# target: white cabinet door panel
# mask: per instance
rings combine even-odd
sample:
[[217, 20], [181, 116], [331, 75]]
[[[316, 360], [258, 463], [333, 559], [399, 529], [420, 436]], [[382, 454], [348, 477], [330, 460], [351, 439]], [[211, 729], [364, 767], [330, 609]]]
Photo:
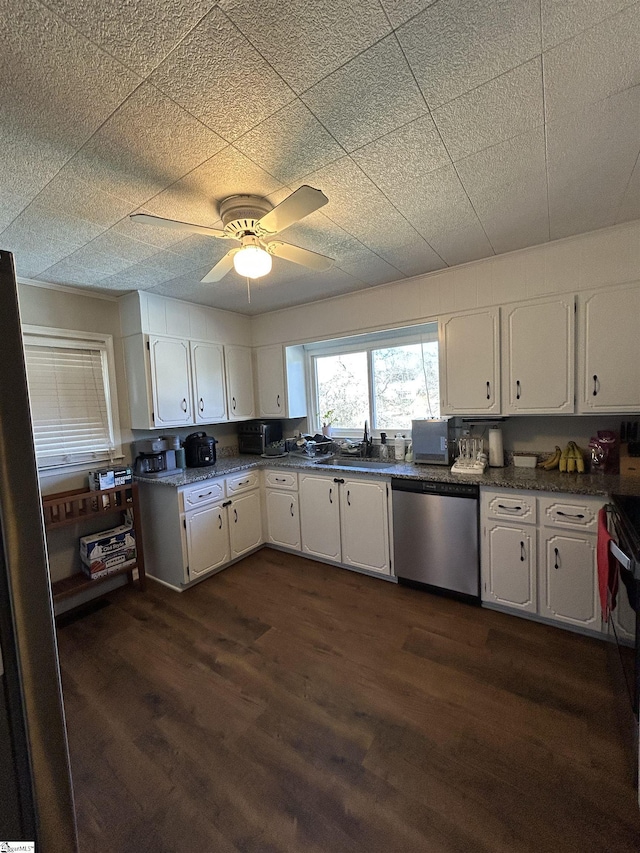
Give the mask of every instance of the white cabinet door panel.
[[302, 552], [339, 562], [341, 558], [340, 516], [339, 505], [339, 484], [334, 482], [334, 478], [330, 476], [325, 477], [317, 475], [301, 474], [299, 478], [299, 486]]
[[500, 522], [493, 522], [485, 526], [482, 547], [482, 600], [534, 613], [537, 609], [536, 582], [536, 528], [506, 525]]
[[505, 414], [567, 413], [574, 411], [574, 349], [575, 299], [571, 297], [509, 305], [502, 308], [503, 367], [504, 409]]
[[281, 417], [286, 416], [286, 392], [283, 348], [279, 345], [256, 348], [256, 357], [258, 392], [258, 401], [259, 415], [263, 417]]
[[489, 308], [472, 312], [441, 317], [439, 326], [441, 412], [448, 415], [499, 414], [501, 409], [500, 388], [499, 308]]
[[300, 550], [300, 521], [298, 495], [291, 492], [268, 489], [266, 493], [266, 503], [268, 531], [267, 537], [268, 541], [274, 544], [294, 549]]
[[255, 491], [233, 499], [231, 505], [227, 507], [231, 549], [231, 558], [234, 559], [251, 550], [258, 547], [262, 542], [262, 521], [259, 491]]
[[252, 352], [249, 347], [232, 345], [224, 347], [225, 359], [225, 368], [227, 388], [227, 400], [229, 420], [245, 420], [255, 417], [255, 412], [253, 388]]
[[551, 529], [541, 532], [543, 551], [540, 569], [540, 614], [556, 620], [583, 627], [600, 630], [601, 622], [598, 597], [596, 563], [596, 537], [567, 534], [559, 534]]
[[182, 340], [150, 336], [149, 343], [154, 420], [155, 426], [176, 426], [193, 423], [191, 400], [190, 366], [189, 343]]
[[221, 505], [214, 505], [189, 513], [186, 517], [187, 539], [187, 548], [190, 580], [197, 578], [230, 561], [229, 542], [229, 536], [226, 511]]
[[389, 536], [388, 527], [388, 500], [386, 483], [373, 480], [355, 480], [347, 479], [341, 484], [340, 505], [342, 540], [342, 563], [360, 568], [385, 574], [390, 574]]
[[226, 420], [226, 408], [224, 366], [223, 349], [222, 345], [209, 343], [191, 342], [191, 359], [193, 378], [195, 422], [200, 423], [212, 423]]

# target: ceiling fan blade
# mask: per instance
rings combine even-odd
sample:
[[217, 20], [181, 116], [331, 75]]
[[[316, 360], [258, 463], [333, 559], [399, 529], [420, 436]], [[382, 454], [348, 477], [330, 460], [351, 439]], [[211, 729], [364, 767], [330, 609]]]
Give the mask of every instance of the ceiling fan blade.
[[219, 281], [233, 268], [233, 257], [238, 250], [236, 249], [232, 249], [220, 260], [216, 264], [202, 280], [201, 278], [201, 283], [211, 283]]
[[291, 244], [280, 242], [271, 242], [266, 244], [267, 251], [275, 256], [307, 267], [319, 271], [328, 270], [333, 264], [335, 260], [323, 255]]
[[168, 219], [148, 214], [132, 214], [129, 219], [144, 224], [157, 225], [178, 230], [186, 231], [213, 237], [225, 239], [235, 239], [229, 237], [224, 231], [207, 227], [175, 220]]
[[303, 185], [286, 198], [272, 210], [263, 216], [256, 224], [256, 230], [264, 234], [276, 234], [315, 211], [327, 203], [328, 199], [322, 192], [307, 185]]

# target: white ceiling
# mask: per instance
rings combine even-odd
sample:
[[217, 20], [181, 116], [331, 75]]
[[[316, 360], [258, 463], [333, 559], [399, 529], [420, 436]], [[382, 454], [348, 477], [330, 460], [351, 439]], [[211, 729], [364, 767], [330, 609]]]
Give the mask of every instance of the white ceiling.
[[[627, 0], [209, 0], [131, 0], [127, 4], [90, 0], [0, 0], [0, 247], [14, 252], [21, 277], [117, 293], [140, 289], [252, 314], [352, 291], [640, 217], [640, 3]], [[129, 222], [128, 215], [138, 210], [220, 228], [216, 203], [237, 192], [265, 195], [275, 204], [303, 183], [322, 189], [330, 200], [323, 209], [283, 232], [283, 239], [335, 257], [335, 267], [320, 274], [275, 258], [273, 273], [253, 285], [250, 306], [245, 282], [233, 272], [217, 284], [200, 284], [200, 279], [229, 248], [226, 242]]]

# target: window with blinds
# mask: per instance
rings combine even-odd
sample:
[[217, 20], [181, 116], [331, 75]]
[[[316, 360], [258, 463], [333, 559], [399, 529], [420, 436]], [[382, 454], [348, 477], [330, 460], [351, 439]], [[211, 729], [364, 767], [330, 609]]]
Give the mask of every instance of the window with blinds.
[[108, 341], [78, 339], [69, 337], [44, 337], [26, 333], [24, 337], [26, 363], [37, 463], [39, 468], [49, 468], [88, 462], [111, 460], [116, 456], [116, 434], [111, 406]]

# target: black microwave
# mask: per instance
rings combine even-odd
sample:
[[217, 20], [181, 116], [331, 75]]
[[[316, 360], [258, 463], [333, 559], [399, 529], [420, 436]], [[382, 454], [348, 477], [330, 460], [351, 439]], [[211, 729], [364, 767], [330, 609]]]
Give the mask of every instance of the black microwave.
[[279, 420], [270, 421], [260, 422], [252, 421], [240, 423], [238, 427], [239, 449], [239, 453], [258, 454], [265, 454], [266, 446], [282, 440], [282, 424]]

